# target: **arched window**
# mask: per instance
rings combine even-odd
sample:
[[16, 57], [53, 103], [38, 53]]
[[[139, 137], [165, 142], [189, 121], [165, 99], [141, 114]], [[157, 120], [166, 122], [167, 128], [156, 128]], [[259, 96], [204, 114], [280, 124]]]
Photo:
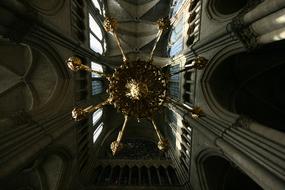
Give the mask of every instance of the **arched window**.
[[89, 14], [89, 25], [91, 32], [93, 32], [96, 37], [100, 40], [102, 40], [103, 35], [100, 27], [93, 17], [91, 16], [93, 15]]
[[[103, 32], [104, 32], [104, 29], [102, 23], [101, 15], [103, 15], [105, 14], [103, 6], [103, 2], [98, 0], [92, 0], [91, 8], [89, 14], [89, 45], [92, 50], [100, 54], [103, 54], [106, 50], [106, 44]], [[99, 10], [99, 15], [98, 13], [96, 10]]]
[[[101, 119], [103, 114], [103, 109], [98, 109], [97, 111], [93, 113], [92, 122], [93, 126], [96, 126]], [[101, 133], [103, 129], [103, 124], [104, 126], [103, 122], [101, 122], [98, 127], [94, 130], [93, 135], [93, 143], [95, 143]]]
[[[99, 94], [103, 92], [103, 84], [100, 78], [100, 75], [96, 74], [97, 73], [93, 73], [91, 74], [92, 80], [92, 95], [94, 95]], [[94, 70], [102, 73], [104, 72], [103, 69], [102, 65], [94, 62], [91, 62], [91, 66], [92, 70]]]
[[96, 129], [93, 133], [93, 142], [94, 144], [100, 135], [103, 129], [103, 125], [105, 124], [101, 123]]
[[[180, 75], [179, 74], [171, 76], [169, 83], [169, 90], [171, 98], [178, 100], [180, 99], [180, 86], [179, 88]], [[180, 67], [180, 65], [178, 64], [175, 65], [170, 67], [170, 73], [175, 73], [179, 71]]]
[[98, 109], [97, 111], [93, 113], [92, 122], [93, 122], [93, 126], [97, 124], [100, 119], [101, 119], [103, 114], [103, 110], [102, 109]]
[[185, 23], [183, 15], [178, 14], [178, 17], [176, 14], [178, 13], [185, 1], [186, 0], [173, 0], [171, 10], [169, 15], [171, 18], [176, 20], [173, 28], [171, 34], [169, 42], [170, 45], [169, 50], [169, 55], [172, 57], [177, 55], [182, 51], [184, 47], [183, 46], [184, 42], [183, 37], [183, 32]]
[[179, 11], [183, 4], [185, 0], [173, 0], [172, 6], [171, 9], [172, 7], [171, 16], [175, 16], [178, 11]]
[[103, 39], [103, 37], [102, 28], [91, 14], [89, 14], [89, 44], [91, 49], [96, 52], [100, 54], [101, 54], [104, 52], [105, 46], [104, 48], [104, 43], [105, 39]]
[[[102, 65], [94, 62], [91, 62], [91, 69], [95, 71], [103, 73], [103, 69]], [[97, 73], [93, 73], [91, 74], [92, 78], [100, 78], [100, 75], [96, 74]]]
[[184, 20], [182, 16], [174, 26], [171, 33], [169, 43], [170, 47], [169, 48], [169, 55], [172, 57], [177, 55], [183, 50], [184, 46], [183, 47], [184, 42], [183, 38], [184, 24]]

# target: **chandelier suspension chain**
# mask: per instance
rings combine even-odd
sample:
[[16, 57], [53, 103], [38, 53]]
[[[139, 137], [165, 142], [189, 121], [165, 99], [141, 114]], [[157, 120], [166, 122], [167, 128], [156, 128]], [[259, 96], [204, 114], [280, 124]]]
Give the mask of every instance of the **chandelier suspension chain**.
[[150, 54], [149, 60], [152, 61], [153, 59], [154, 52], [157, 46], [158, 42], [160, 39], [163, 32], [162, 30], [159, 30], [156, 36], [156, 40], [152, 50]]
[[116, 31], [113, 32], [113, 33], [115, 37], [117, 44], [121, 52], [123, 58], [123, 62], [126, 63], [127, 59], [127, 58], [122, 48], [120, 38], [119, 40], [118, 35]]
[[160, 141], [164, 140], [163, 139], [160, 132], [157, 127], [153, 119], [151, 119], [152, 124], [156, 132], [157, 136], [159, 140]]
[[115, 39], [119, 49], [120, 49], [123, 59], [124, 64], [125, 63], [127, 62], [127, 58], [125, 54], [121, 45], [121, 42], [118, 36], [117, 30], [118, 24], [117, 20], [114, 20], [116, 19], [110, 17], [106, 17], [104, 21], [104, 30], [105, 28], [106, 32], [108, 32], [112, 33], [115, 37]]

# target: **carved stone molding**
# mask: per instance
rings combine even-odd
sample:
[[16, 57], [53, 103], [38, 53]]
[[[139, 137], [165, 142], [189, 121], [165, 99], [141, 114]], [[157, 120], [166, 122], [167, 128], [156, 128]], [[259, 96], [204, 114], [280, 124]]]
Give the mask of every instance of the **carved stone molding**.
[[238, 127], [246, 129], [249, 129], [249, 126], [252, 124], [253, 120], [245, 116], [240, 116], [242, 117], [239, 117], [233, 125], [233, 127]]
[[257, 40], [257, 36], [253, 30], [252, 31], [251, 27], [250, 27], [243, 29], [237, 32], [235, 32], [235, 34], [240, 40], [248, 50], [252, 50], [258, 47]]

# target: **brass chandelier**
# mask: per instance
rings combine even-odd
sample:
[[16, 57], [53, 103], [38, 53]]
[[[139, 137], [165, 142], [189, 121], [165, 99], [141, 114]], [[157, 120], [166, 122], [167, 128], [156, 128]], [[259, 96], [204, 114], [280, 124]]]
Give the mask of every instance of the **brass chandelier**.
[[[158, 141], [157, 146], [159, 150], [164, 151], [168, 150], [168, 141], [163, 137], [158, 129], [154, 120], [154, 116], [162, 107], [164, 103], [168, 100], [167, 91], [168, 81], [171, 75], [163, 73], [161, 69], [152, 64], [153, 62], [153, 55], [158, 42], [164, 31], [168, 29], [170, 25], [170, 22], [168, 18], [162, 18], [157, 21], [158, 31], [156, 37], [155, 43], [151, 52], [148, 60], [142, 60], [130, 61], [125, 54], [122, 48], [120, 40], [117, 33], [118, 22], [113, 18], [106, 17], [104, 23], [104, 27], [107, 32], [111, 32], [115, 38], [122, 55], [123, 61], [122, 65], [118, 67], [114, 70], [113, 74], [109, 75], [99, 72], [93, 70], [89, 67], [83, 64], [80, 58], [76, 57], [70, 57], [66, 62], [69, 68], [73, 71], [83, 70], [89, 72], [93, 72], [105, 78], [109, 81], [109, 86], [107, 90], [109, 97], [103, 102], [97, 105], [92, 105], [85, 108], [81, 108], [77, 107], [72, 110], [72, 117], [77, 121], [83, 120], [90, 114], [106, 105], [113, 105], [118, 110], [124, 114], [124, 122], [122, 128], [119, 132], [117, 139], [111, 143], [111, 150], [114, 155], [123, 148], [122, 139], [129, 117], [134, 117], [138, 119], [146, 118], [150, 120], [156, 132], [159, 141]], [[200, 69], [205, 63], [204, 58], [199, 57], [196, 58], [192, 67]], [[196, 108], [191, 113], [194, 117], [200, 115], [201, 110]], [[178, 74], [179, 72], [173, 74]]]

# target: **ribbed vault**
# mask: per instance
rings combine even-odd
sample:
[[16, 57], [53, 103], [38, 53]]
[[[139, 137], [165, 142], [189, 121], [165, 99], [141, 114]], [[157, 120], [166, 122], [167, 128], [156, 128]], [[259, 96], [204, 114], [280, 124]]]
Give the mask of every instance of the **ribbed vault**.
[[[141, 60], [147, 59], [154, 43], [156, 37], [157, 29], [158, 31], [155, 21], [159, 19], [168, 15], [169, 11], [170, 0], [141, 0], [137, 1], [125, 0], [108, 0], [106, 3], [106, 12], [108, 16], [113, 17], [117, 19], [119, 23], [118, 30], [119, 36], [122, 42], [122, 46], [125, 52], [130, 60], [143, 59]], [[166, 32], [159, 43], [154, 55], [154, 64], [161, 66], [168, 64], [168, 60], [166, 50], [166, 43], [168, 36], [168, 32]], [[110, 33], [108, 36], [107, 43], [109, 47], [106, 54], [110, 60], [115, 63], [120, 64], [122, 59], [121, 58], [121, 54], [117, 46], [114, 38]]]

